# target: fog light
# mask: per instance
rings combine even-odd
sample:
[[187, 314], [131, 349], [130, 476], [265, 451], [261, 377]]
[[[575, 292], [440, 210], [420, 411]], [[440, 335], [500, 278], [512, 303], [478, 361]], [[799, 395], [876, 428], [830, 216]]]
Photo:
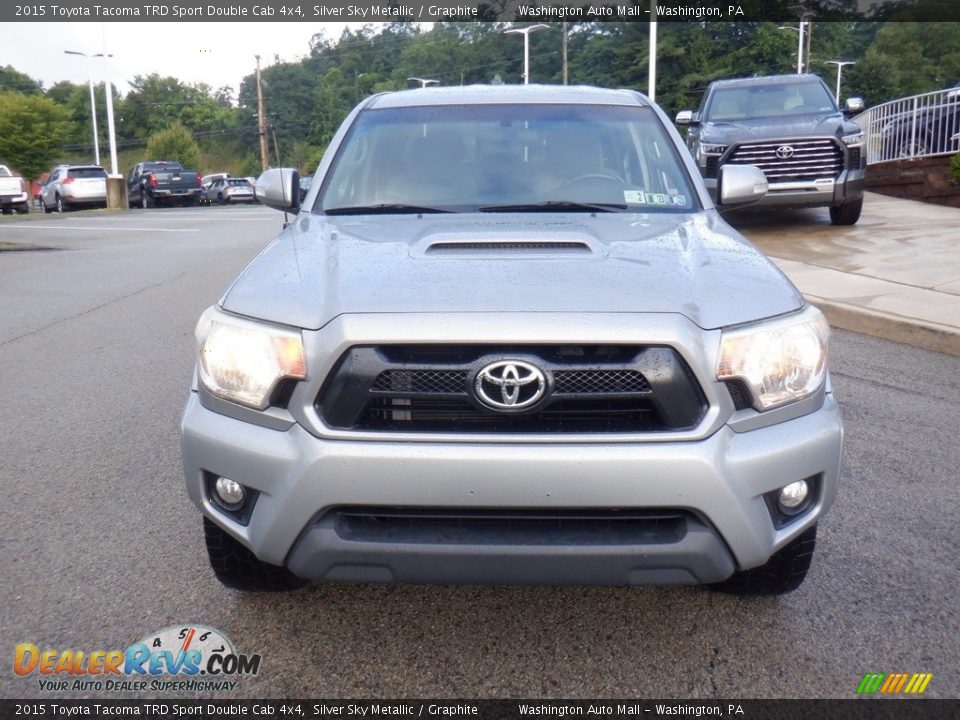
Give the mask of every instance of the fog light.
[[219, 500], [226, 508], [231, 509], [239, 507], [243, 503], [246, 494], [243, 487], [238, 483], [225, 477], [219, 477], [215, 483], [215, 490]]
[[778, 499], [778, 503], [782, 511], [786, 514], [791, 514], [797, 512], [803, 505], [808, 497], [809, 491], [808, 483], [804, 480], [800, 480], [792, 483], [784, 487], [780, 492]]

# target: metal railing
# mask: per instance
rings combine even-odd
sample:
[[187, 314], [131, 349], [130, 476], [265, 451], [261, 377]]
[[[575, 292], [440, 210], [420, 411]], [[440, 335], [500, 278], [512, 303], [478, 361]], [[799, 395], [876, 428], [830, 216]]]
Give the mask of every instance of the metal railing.
[[867, 164], [903, 159], [911, 159], [960, 153], [960, 86], [950, 89], [921, 94], [877, 105], [856, 116], [852, 119], [866, 134]]

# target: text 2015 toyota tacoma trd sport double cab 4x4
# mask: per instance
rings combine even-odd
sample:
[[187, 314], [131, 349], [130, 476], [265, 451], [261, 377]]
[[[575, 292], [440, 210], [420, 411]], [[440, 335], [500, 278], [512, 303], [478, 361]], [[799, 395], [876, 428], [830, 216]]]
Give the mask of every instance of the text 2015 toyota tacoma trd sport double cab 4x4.
[[[779, 593], [798, 587], [810, 566], [817, 524], [837, 493], [843, 429], [826, 368], [828, 326], [776, 267], [721, 219], [679, 135], [656, 105], [633, 91], [585, 88], [492, 86], [423, 89], [371, 96], [351, 113], [332, 141], [302, 205], [295, 170], [267, 170], [255, 186], [262, 203], [298, 214], [197, 323], [198, 369], [182, 422], [182, 448], [188, 491], [202, 513], [210, 560], [220, 581], [237, 589], [292, 588], [308, 579], [450, 583], [708, 584], [734, 592]], [[719, 171], [717, 197], [721, 207], [754, 200], [765, 192], [766, 179], [757, 167], [726, 165]]]

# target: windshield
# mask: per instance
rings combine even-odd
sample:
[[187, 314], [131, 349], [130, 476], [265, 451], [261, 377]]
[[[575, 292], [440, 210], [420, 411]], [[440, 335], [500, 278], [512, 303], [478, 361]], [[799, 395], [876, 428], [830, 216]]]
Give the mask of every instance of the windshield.
[[687, 212], [697, 206], [687, 175], [674, 147], [651, 108], [589, 105], [474, 105], [394, 108], [362, 112], [338, 152], [316, 205], [331, 214], [376, 210], [387, 211], [491, 212], [535, 209], [577, 211]]
[[759, 117], [770, 117], [832, 112], [837, 111], [833, 98], [820, 82], [790, 83], [765, 84], [749, 86], [719, 88], [712, 94], [706, 112], [706, 119], [712, 121], [733, 121]]

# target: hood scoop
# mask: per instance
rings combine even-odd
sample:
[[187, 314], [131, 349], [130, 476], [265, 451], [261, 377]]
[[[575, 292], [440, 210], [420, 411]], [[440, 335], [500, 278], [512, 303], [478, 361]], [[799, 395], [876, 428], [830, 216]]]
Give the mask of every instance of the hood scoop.
[[446, 237], [441, 239], [435, 236], [421, 241], [411, 248], [410, 257], [421, 258], [512, 258], [542, 258], [579, 256], [595, 258], [606, 254], [596, 242], [578, 235], [574, 238], [531, 239], [523, 238], [456, 238]]

